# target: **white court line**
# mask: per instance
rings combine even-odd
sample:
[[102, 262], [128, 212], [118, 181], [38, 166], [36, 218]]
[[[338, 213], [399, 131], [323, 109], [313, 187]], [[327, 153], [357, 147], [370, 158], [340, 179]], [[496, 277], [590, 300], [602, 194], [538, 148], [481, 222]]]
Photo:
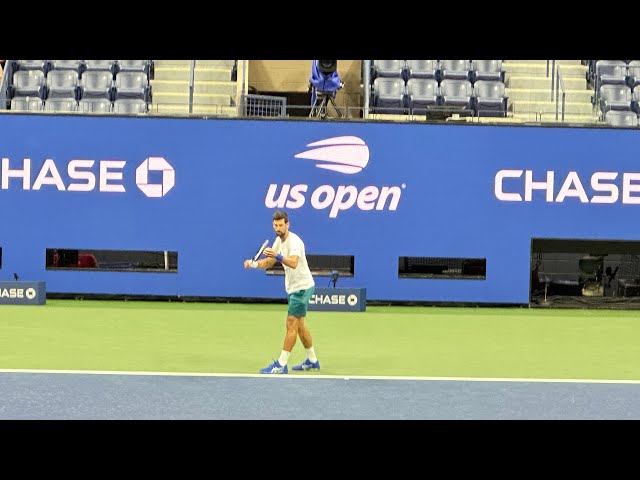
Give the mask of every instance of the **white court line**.
[[468, 377], [436, 377], [414, 376], [360, 376], [324, 375], [315, 373], [278, 375], [227, 373], [200, 373], [178, 372], [155, 372], [119, 371], [71, 370], [5, 369], [0, 369], [0, 373], [34, 373], [59, 374], [119, 375], [142, 376], [169, 376], [202, 377], [271, 378], [308, 379], [318, 379], [373, 380], [445, 381], [486, 382], [509, 382], [564, 383], [591, 383], [614, 384], [640, 384], [640, 380], [588, 379], [552, 379], [530, 378], [490, 378]]

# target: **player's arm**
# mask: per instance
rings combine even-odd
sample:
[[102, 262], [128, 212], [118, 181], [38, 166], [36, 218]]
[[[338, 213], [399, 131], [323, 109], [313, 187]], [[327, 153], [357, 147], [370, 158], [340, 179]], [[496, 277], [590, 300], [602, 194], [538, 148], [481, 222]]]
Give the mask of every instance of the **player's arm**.
[[294, 254], [287, 257], [285, 257], [278, 253], [275, 249], [271, 248], [267, 248], [264, 250], [264, 254], [267, 258], [264, 260], [273, 260], [273, 264], [277, 261], [288, 267], [295, 269], [297, 267], [299, 260], [299, 255]]
[[257, 268], [262, 269], [266, 269], [270, 268], [274, 266], [276, 262], [275, 258], [265, 258], [257, 261]]

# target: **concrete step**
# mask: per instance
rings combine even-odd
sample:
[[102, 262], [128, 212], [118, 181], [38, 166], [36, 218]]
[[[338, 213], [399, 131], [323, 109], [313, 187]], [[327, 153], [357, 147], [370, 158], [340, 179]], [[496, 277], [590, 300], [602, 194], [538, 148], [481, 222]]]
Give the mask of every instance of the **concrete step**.
[[[208, 67], [202, 68], [203, 67], [194, 69], [194, 80], [219, 81], [231, 81], [231, 70], [227, 68]], [[163, 80], [175, 80], [190, 81], [190, 67], [156, 67], [155, 70], [154, 79]]]
[[[188, 105], [189, 101], [189, 91], [185, 92], [153, 92], [153, 104], [181, 104]], [[207, 105], [219, 105], [230, 106], [232, 100], [230, 95], [220, 94], [206, 94], [194, 92], [193, 100], [194, 104]]]
[[[549, 101], [534, 101], [519, 100], [511, 102], [508, 107], [510, 112], [512, 112], [514, 116], [523, 113], [553, 113], [555, 116], [556, 107], [556, 103]], [[592, 104], [589, 102], [565, 102], [565, 115], [567, 114], [590, 115], [588, 116], [594, 115], [594, 110]], [[558, 110], [560, 111], [562, 105], [558, 104]]]
[[[505, 77], [509, 77], [513, 75], [524, 76], [532, 76], [545, 77], [547, 74], [547, 68], [546, 64], [522, 63], [507, 63], [503, 62], [503, 67], [505, 71]], [[561, 71], [562, 75], [565, 80], [572, 77], [586, 79], [585, 74], [588, 69], [588, 66], [578, 65], [561, 65]], [[551, 75], [552, 69], [550, 64], [549, 69], [549, 75]]]
[[[194, 93], [212, 94], [236, 96], [237, 82], [221, 82], [199, 81], [195, 81], [194, 86]], [[154, 95], [160, 93], [169, 93], [188, 94], [189, 90], [189, 82], [174, 80], [161, 80], [155, 79], [151, 81]]]
[[[547, 60], [503, 60], [503, 64], [508, 63], [506, 64], [517, 63], [541, 64], [547, 65]], [[581, 65], [582, 60], [555, 60], [556, 65]]]
[[556, 121], [555, 113], [544, 113], [540, 115], [533, 112], [526, 113], [514, 114], [513, 117], [521, 122], [540, 123], [556, 123], [554, 122], [562, 123], [593, 124], [598, 122], [598, 117], [593, 115], [589, 115], [565, 114], [564, 121], [563, 121], [560, 112]]
[[154, 80], [177, 80], [189, 82], [190, 76], [190, 67], [179, 67], [167, 66], [159, 67], [155, 66]]
[[196, 67], [194, 75], [195, 80], [214, 81], [231, 81], [231, 76], [232, 72], [230, 68], [218, 67]]
[[[551, 89], [551, 77], [541, 77], [521, 76], [513, 74], [515, 75], [510, 75], [505, 85], [512, 88], [516, 88]], [[563, 82], [566, 89], [573, 90], [588, 89], [586, 79], [583, 77], [569, 77], [565, 78], [563, 74]]]
[[203, 67], [227, 67], [231, 68], [234, 66], [235, 60], [196, 60], [196, 68]]
[[223, 94], [234, 96], [236, 95], [237, 86], [236, 82], [226, 81], [228, 82], [206, 81], [196, 81], [194, 85], [194, 91], [197, 95], [197, 93], [208, 94], [212, 94], [216, 95]]
[[161, 68], [170, 67], [174, 68], [175, 67], [184, 67], [189, 68], [191, 64], [191, 60], [154, 60], [154, 65], [156, 69], [160, 67]]
[[189, 82], [182, 80], [162, 80], [157, 78], [150, 81], [154, 94], [163, 93], [189, 93]]
[[[537, 89], [517, 88], [505, 88], [505, 92], [511, 101], [521, 100], [534, 101], [551, 101], [551, 100], [555, 101], [556, 93], [553, 93], [553, 98], [550, 88]], [[565, 90], [565, 101], [570, 102], [590, 102], [594, 91], [588, 90]], [[562, 90], [560, 90], [559, 101], [562, 99]]]
[[155, 104], [150, 107], [150, 113], [169, 115], [208, 115], [216, 116], [237, 117], [237, 107], [214, 105], [193, 105], [193, 112], [190, 114], [188, 105]]

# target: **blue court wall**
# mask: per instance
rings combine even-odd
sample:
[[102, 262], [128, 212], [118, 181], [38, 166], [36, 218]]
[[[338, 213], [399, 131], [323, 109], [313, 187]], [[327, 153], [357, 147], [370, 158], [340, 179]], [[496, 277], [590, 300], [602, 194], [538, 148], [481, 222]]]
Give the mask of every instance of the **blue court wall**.
[[[284, 278], [242, 268], [244, 259], [250, 257], [264, 238], [274, 239], [271, 214], [280, 206], [290, 214], [290, 229], [302, 237], [308, 254], [355, 256], [355, 275], [338, 281], [341, 287], [366, 288], [368, 300], [500, 303], [528, 303], [531, 238], [639, 240], [640, 186], [640, 131], [622, 129], [272, 120], [146, 118], [28, 115], [0, 115], [0, 246], [4, 250], [0, 279], [9, 280], [18, 271], [22, 280], [45, 281], [49, 292], [220, 297], [283, 298]], [[178, 273], [45, 270], [45, 248], [178, 251]], [[487, 258], [486, 280], [419, 279], [398, 277], [398, 257]], [[319, 277], [316, 284], [324, 287], [328, 277]]]

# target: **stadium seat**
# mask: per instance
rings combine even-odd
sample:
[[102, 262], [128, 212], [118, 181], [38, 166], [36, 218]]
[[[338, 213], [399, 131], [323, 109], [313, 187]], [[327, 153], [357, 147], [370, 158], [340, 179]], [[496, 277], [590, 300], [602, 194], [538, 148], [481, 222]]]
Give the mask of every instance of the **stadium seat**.
[[13, 74], [12, 91], [12, 97], [17, 96], [37, 96], [43, 99], [46, 91], [45, 86], [45, 75], [43, 71], [38, 69], [32, 70], [18, 70]]
[[108, 114], [113, 112], [113, 106], [112, 102], [108, 99], [104, 98], [84, 98], [79, 101], [78, 111], [83, 113]]
[[618, 127], [638, 127], [638, 117], [636, 113], [632, 111], [623, 111], [609, 110], [605, 115], [605, 123], [608, 125]]
[[471, 110], [472, 106], [473, 86], [469, 80], [451, 79], [444, 79], [440, 84], [440, 104], [444, 106], [453, 107], [457, 107], [461, 110]]
[[440, 69], [441, 75], [440, 80], [448, 79], [469, 80], [471, 79], [471, 64], [469, 60], [440, 60]]
[[114, 91], [114, 99], [130, 98], [134, 99], [149, 100], [149, 83], [146, 74], [141, 72], [120, 72], [115, 76]]
[[409, 113], [414, 114], [425, 114], [428, 106], [434, 106], [438, 105], [438, 81], [434, 78], [410, 78], [408, 81], [406, 86], [407, 90], [406, 94], [409, 108]]
[[605, 84], [600, 87], [599, 95], [600, 107], [601, 112], [604, 114], [610, 110], [631, 110], [632, 96], [631, 90], [626, 84]]
[[76, 100], [72, 98], [50, 98], [45, 101], [44, 111], [49, 112], [78, 112], [78, 104]]
[[473, 104], [476, 115], [480, 117], [493, 116], [498, 116], [502, 117], [506, 116], [507, 102], [508, 98], [505, 93], [505, 84], [500, 81], [477, 80], [473, 86]]
[[405, 113], [404, 104], [405, 106], [405, 81], [401, 78], [393, 78], [379, 77], [374, 80], [373, 92], [374, 104], [377, 113], [387, 113], [392, 114], [401, 113]]
[[15, 97], [11, 99], [10, 108], [11, 110], [20, 111], [42, 111], [44, 106], [42, 98], [36, 97], [28, 97]]
[[481, 80], [497, 81], [504, 82], [505, 78], [505, 73], [502, 67], [502, 60], [471, 60], [471, 81], [475, 83], [476, 81]]
[[424, 78], [439, 79], [439, 72], [440, 68], [438, 60], [406, 60], [406, 67], [407, 79], [416, 78]]
[[111, 100], [113, 99], [113, 78], [110, 72], [103, 70], [88, 70], [83, 73], [79, 83], [80, 97], [81, 99], [90, 98], [99, 98]]
[[117, 99], [113, 104], [113, 112], [117, 114], [141, 114], [148, 112], [147, 105], [145, 101], [140, 99]]
[[46, 98], [78, 98], [78, 74], [73, 70], [50, 70], [46, 77]]
[[404, 74], [406, 66], [405, 60], [373, 60], [373, 78], [382, 77], [400, 77], [404, 78]]

